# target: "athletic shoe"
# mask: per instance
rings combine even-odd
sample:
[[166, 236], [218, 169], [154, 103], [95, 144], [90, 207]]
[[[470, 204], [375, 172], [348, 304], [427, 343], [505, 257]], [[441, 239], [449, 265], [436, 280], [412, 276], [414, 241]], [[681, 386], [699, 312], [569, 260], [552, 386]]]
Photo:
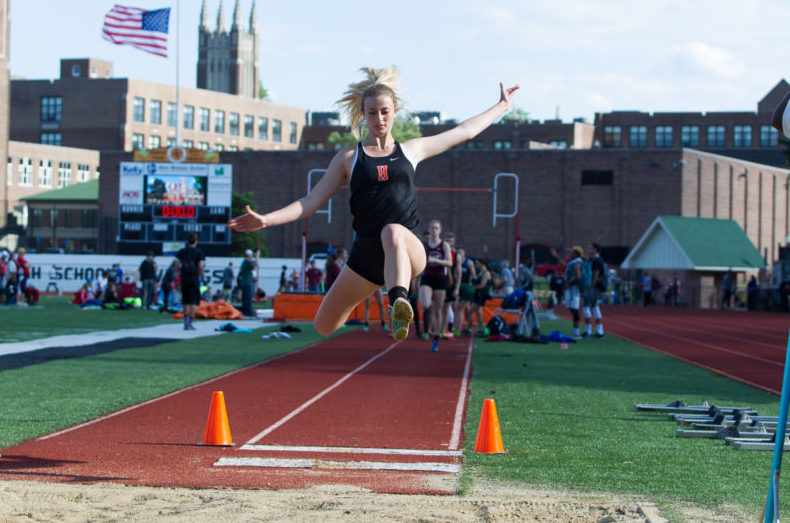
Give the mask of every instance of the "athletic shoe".
[[597, 333], [593, 335], [595, 336], [593, 337], [598, 338], [604, 338], [605, 336], [605, 334], [601, 333]]
[[381, 323], [382, 330], [386, 331], [384, 332], [389, 332], [389, 328], [383, 320]]
[[454, 337], [454, 335], [452, 331], [449, 330], [442, 334], [442, 336], [446, 339], [453, 339]]
[[413, 310], [408, 301], [400, 297], [395, 300], [394, 304], [389, 307], [387, 314], [393, 338], [397, 340], [403, 340], [408, 336], [409, 326], [413, 319], [414, 315]]
[[189, 325], [188, 323], [187, 329], [190, 330], [196, 330], [196, 329], [192, 323], [190, 323]]
[[583, 333], [582, 333], [581, 337], [584, 338], [591, 337], [591, 333], [585, 332]]
[[369, 326], [368, 323], [365, 323], [363, 326], [363, 331], [367, 332], [369, 330]]
[[579, 334], [573, 334], [571, 337], [574, 339], [582, 339], [582, 336]]
[[438, 339], [436, 338], [434, 338], [432, 342], [431, 351], [434, 352], [438, 352], [439, 349], [438, 344]]

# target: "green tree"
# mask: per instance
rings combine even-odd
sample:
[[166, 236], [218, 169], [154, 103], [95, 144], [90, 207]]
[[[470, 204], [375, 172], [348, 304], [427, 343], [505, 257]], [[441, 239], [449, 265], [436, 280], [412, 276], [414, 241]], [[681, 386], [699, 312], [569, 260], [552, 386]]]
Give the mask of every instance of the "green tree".
[[[393, 123], [392, 134], [396, 141], [403, 142], [409, 139], [422, 136], [419, 125], [411, 120], [399, 118]], [[354, 136], [351, 132], [341, 133], [337, 131], [333, 131], [328, 137], [329, 143], [340, 148], [347, 147], [356, 144], [360, 139]], [[367, 128], [363, 128], [361, 140], [367, 135]]]
[[[236, 232], [232, 232], [231, 237], [231, 256], [243, 256], [246, 249], [251, 249], [253, 252], [260, 247], [260, 257], [268, 257], [269, 253], [266, 243], [266, 237], [265, 230], [261, 229], [256, 231], [243, 233]], [[253, 200], [253, 192], [240, 193], [232, 193], [232, 216], [239, 216], [245, 213], [245, 206], [249, 205], [254, 210], [256, 206]]]
[[529, 112], [521, 108], [515, 108], [506, 114], [503, 119], [503, 122], [513, 122], [530, 123], [532, 120], [529, 115]]
[[269, 100], [269, 96], [268, 91], [261, 83], [259, 86], [258, 94], [258, 98], [262, 100]]

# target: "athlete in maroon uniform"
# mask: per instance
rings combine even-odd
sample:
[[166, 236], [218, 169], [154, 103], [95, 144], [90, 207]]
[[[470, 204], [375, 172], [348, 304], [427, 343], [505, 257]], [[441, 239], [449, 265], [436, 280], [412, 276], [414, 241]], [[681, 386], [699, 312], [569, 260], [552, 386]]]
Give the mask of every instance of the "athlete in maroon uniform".
[[414, 314], [406, 293], [410, 281], [422, 272], [426, 264], [426, 255], [422, 243], [412, 231], [417, 224], [414, 170], [421, 161], [470, 140], [505, 114], [513, 106], [513, 96], [518, 87], [505, 88], [500, 82], [500, 100], [487, 110], [440, 134], [411, 139], [399, 145], [390, 133], [402, 101], [394, 88], [398, 78], [395, 67], [383, 69], [362, 68], [365, 80], [351, 85], [340, 102], [350, 111], [352, 131], [359, 133], [364, 122], [368, 131], [364, 140], [337, 153], [319, 182], [309, 194], [275, 211], [260, 215], [247, 206], [246, 214], [232, 219], [228, 225], [234, 231], [245, 232], [283, 224], [308, 217], [324, 206], [327, 200], [343, 185], [349, 184], [351, 189], [351, 207], [356, 235], [347, 263], [323, 300], [314, 321], [317, 331], [325, 336], [343, 325], [353, 309], [384, 283], [388, 291], [390, 306], [388, 314], [393, 338], [400, 340], [406, 337]]

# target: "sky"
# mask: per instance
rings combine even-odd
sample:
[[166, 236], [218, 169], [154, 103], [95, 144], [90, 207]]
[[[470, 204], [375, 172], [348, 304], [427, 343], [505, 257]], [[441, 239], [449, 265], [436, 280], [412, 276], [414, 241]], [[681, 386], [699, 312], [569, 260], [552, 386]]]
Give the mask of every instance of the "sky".
[[[591, 123], [596, 112], [627, 110], [658, 112], [756, 111], [756, 104], [780, 79], [790, 77], [790, 57], [787, 33], [790, 5], [786, 0], [600, 0], [594, 1], [572, 0], [401, 0], [390, 2], [363, 2], [355, 0], [274, 2], [257, 0], [260, 78], [274, 103], [315, 111], [331, 111], [349, 83], [360, 81], [359, 67], [398, 66], [403, 97], [410, 111], [436, 110], [461, 121], [497, 103], [500, 83], [521, 85], [514, 104], [539, 121], [558, 117], [566, 122], [581, 116]], [[109, 0], [11, 0], [11, 75], [30, 79], [57, 78], [60, 58], [96, 58], [114, 62], [114, 75], [175, 85], [178, 68], [182, 87], [196, 87], [197, 33], [201, 0], [180, 0], [180, 14], [176, 13], [176, 0], [118, 0], [121, 4], [149, 9], [172, 7], [169, 58], [162, 58], [125, 46], [116, 46], [100, 38], [104, 15], [116, 2]], [[220, 0], [205, 0], [213, 29]], [[223, 0], [225, 23], [230, 26], [235, 0]], [[253, 0], [239, 0], [245, 24]]]

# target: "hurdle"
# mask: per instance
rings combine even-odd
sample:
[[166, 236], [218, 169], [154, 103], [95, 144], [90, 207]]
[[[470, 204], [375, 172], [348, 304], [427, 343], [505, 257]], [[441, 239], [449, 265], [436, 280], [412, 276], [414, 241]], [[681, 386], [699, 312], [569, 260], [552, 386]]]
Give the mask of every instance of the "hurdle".
[[787, 347], [779, 414], [779, 418], [777, 424], [777, 430], [773, 444], [774, 448], [774, 453], [768, 491], [764, 513], [764, 522], [768, 522], [779, 521], [779, 499], [778, 490], [783, 450], [790, 450], [790, 445], [785, 438], [786, 431], [788, 408], [788, 402], [790, 402], [790, 336], [789, 334]]

